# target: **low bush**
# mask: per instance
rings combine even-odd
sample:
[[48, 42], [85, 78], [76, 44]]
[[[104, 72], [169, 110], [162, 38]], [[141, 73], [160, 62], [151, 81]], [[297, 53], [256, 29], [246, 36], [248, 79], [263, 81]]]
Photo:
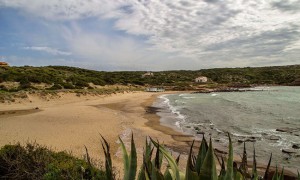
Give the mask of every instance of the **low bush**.
[[27, 144], [26, 146], [22, 146], [19, 144], [14, 145], [6, 145], [0, 149], [0, 179], [106, 179], [105, 172], [95, 167], [86, 161], [76, 158], [65, 152], [54, 152], [50, 150], [45, 147], [40, 146], [36, 144]]

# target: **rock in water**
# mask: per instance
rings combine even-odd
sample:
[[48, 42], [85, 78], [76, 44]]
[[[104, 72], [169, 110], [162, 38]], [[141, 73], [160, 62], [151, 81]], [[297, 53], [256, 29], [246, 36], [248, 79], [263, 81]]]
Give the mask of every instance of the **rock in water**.
[[293, 144], [292, 148], [295, 149], [300, 149], [300, 144]]
[[282, 149], [283, 154], [284, 153], [291, 154], [296, 153], [296, 151], [292, 149]]
[[296, 129], [291, 128], [287, 127], [283, 128], [277, 128], [276, 131], [282, 132], [293, 133]]
[[269, 137], [271, 141], [272, 140], [280, 140], [280, 136], [277, 136], [273, 135]]

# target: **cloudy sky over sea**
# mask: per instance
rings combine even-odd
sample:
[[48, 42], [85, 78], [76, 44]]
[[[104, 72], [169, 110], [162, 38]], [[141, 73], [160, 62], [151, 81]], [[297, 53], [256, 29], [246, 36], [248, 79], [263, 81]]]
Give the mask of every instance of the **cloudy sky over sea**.
[[220, 67], [234, 67], [300, 64], [300, 0], [174, 0], [39, 0], [0, 0], [0, 61], [6, 61], [13, 65], [31, 65], [35, 66], [54, 65], [66, 65], [101, 70], [147, 70], [196, 69]]

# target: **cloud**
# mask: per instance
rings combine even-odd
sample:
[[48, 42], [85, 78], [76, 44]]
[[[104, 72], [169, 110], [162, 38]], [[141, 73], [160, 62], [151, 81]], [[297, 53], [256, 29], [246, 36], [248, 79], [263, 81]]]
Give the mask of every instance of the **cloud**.
[[[128, 68], [152, 62], [149, 67], [170, 69], [171, 67], [187, 69], [192, 68], [228, 66], [243, 66], [273, 63], [300, 63], [298, 56], [300, 49], [300, 6], [298, 0], [275, 1], [265, 0], [257, 1], [251, 0], [247, 1], [239, 0], [157, 0], [91, 0], [87, 1], [75, 0], [67, 0], [63, 1], [57, 0], [46, 1], [26, 0], [1, 0], [0, 7], [14, 8], [52, 22], [76, 22], [90, 18], [95, 18], [101, 22], [112, 21], [112, 28], [116, 31], [126, 32], [125, 34], [117, 35], [106, 34], [95, 29], [92, 33], [77, 23], [77, 27], [65, 27], [64, 38], [68, 43], [73, 54], [75, 54], [92, 63], [105, 63], [112, 67]], [[43, 51], [60, 54], [65, 52], [56, 50], [52, 51], [44, 47]], [[140, 37], [144, 42], [137, 41]], [[165, 67], [159, 67], [159, 62]]]
[[273, 7], [278, 8], [279, 10], [288, 12], [297, 13], [297, 10], [299, 13], [300, 7], [300, 2], [297, 0], [286, 0], [284, 1], [278, 1], [272, 2]]
[[43, 46], [33, 46], [29, 47], [23, 47], [23, 49], [27, 50], [40, 51], [48, 53], [54, 55], [61, 55], [68, 56], [72, 54], [72, 53], [64, 51], [61, 51], [57, 49], [49, 47]]

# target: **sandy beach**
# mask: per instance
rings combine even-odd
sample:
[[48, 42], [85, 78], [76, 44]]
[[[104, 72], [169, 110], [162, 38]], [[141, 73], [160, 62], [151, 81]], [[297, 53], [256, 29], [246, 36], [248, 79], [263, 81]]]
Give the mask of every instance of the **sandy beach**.
[[[78, 157], [82, 157], [85, 153], [84, 146], [88, 148], [91, 157], [96, 160], [103, 160], [103, 154], [100, 142], [100, 133], [104, 136], [110, 144], [113, 157], [113, 161], [118, 171], [122, 171], [122, 154], [119, 147], [118, 135], [128, 144], [132, 132], [136, 141], [137, 151], [142, 152], [144, 143], [146, 136], [150, 136], [166, 144], [171, 147], [186, 147], [187, 142], [191, 141], [191, 138], [175, 131], [171, 128], [160, 126], [159, 117], [153, 112], [149, 108], [160, 93], [138, 92], [129, 92], [131, 93], [109, 95], [105, 96], [92, 96], [88, 95], [79, 97], [74, 94], [60, 94], [59, 98], [48, 100], [42, 99], [38, 96], [30, 95], [28, 101], [17, 101], [11, 104], [0, 104], [0, 146], [7, 144], [13, 144], [19, 142], [23, 144], [27, 142], [37, 142], [38, 144], [47, 146], [57, 151], [67, 151]], [[143, 157], [138, 157], [140, 163]], [[175, 141], [180, 139], [182, 141]], [[142, 153], [137, 154], [142, 155]]]

